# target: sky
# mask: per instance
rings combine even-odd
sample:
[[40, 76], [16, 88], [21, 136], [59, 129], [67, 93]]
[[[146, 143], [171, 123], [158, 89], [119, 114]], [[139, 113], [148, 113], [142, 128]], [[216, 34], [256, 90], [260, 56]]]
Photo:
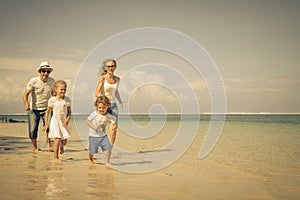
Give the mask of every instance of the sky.
[[[197, 43], [201, 45], [218, 70], [221, 78], [226, 96], [226, 113], [300, 113], [300, 68], [299, 64], [300, 40], [300, 2], [296, 0], [230, 0], [158, 1], [146, 1], [128, 0], [122, 1], [82, 0], [44, 1], [30, 0], [0, 0], [0, 15], [0, 102], [0, 113], [25, 113], [22, 99], [22, 95], [30, 78], [39, 75], [36, 71], [41, 61], [48, 60], [55, 71], [50, 75], [57, 80], [62, 78], [68, 82], [68, 95], [74, 100], [74, 113], [89, 113], [93, 108], [93, 94], [97, 81], [97, 71], [104, 57], [116, 56], [113, 51], [124, 48], [124, 42], [120, 42], [118, 47], [107, 48], [107, 52], [94, 59], [88, 68], [86, 63], [97, 48], [103, 48], [101, 44], [117, 34], [145, 27], [157, 27], [177, 32], [187, 36]], [[126, 106], [119, 113], [140, 113], [157, 112], [180, 113], [184, 107], [188, 112], [192, 111], [204, 113], [212, 111], [212, 97], [205, 77], [183, 58], [170, 52], [157, 49], [142, 49], [117, 56], [118, 66], [115, 74], [121, 78], [120, 93]], [[128, 41], [134, 44], [135, 39]]]

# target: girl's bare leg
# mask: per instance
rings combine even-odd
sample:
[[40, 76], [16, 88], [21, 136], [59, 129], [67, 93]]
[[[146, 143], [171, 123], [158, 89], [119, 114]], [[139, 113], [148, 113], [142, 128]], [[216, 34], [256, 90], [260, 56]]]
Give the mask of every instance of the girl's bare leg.
[[52, 146], [50, 138], [48, 138], [48, 132], [46, 132], [46, 141], [47, 147], [49, 152], [52, 151]]
[[47, 147], [49, 152], [52, 151], [52, 146], [50, 138], [48, 137], [49, 135], [49, 127], [46, 131], [45, 129], [46, 141]]
[[67, 139], [62, 139], [60, 143], [60, 154], [63, 154], [64, 152], [64, 146], [68, 145], [67, 144]]
[[59, 155], [58, 157], [59, 150], [61, 139], [59, 138], [55, 138], [54, 143], [54, 160], [59, 160]]

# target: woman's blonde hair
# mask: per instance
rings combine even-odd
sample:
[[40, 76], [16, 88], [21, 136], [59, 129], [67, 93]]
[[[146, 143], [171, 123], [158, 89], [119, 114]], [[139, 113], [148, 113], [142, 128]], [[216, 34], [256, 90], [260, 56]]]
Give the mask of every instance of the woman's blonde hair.
[[102, 75], [106, 74], [107, 73], [106, 68], [106, 63], [109, 62], [113, 62], [115, 66], [115, 70], [117, 68], [117, 64], [116, 60], [115, 60], [111, 58], [110, 58], [108, 59], [107, 59], [102, 62], [102, 66], [100, 66], [99, 70], [99, 74]]

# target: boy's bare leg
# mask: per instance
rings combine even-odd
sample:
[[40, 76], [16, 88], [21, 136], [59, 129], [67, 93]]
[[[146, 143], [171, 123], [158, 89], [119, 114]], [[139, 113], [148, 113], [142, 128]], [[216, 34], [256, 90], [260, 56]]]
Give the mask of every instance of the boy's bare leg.
[[109, 150], [106, 150], [106, 164], [104, 165], [108, 166], [111, 166], [110, 162], [111, 154], [111, 149], [107, 149]]
[[94, 164], [93, 158], [93, 154], [89, 153], [88, 158], [89, 156], [89, 164]]
[[111, 124], [110, 127], [109, 138], [109, 142], [110, 140], [111, 145], [114, 145], [116, 139], [117, 127], [118, 127], [117, 124]]

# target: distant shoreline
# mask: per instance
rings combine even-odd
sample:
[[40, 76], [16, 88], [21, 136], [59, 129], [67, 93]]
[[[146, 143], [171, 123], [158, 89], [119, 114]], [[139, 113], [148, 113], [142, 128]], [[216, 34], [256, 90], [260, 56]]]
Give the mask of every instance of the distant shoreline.
[[[142, 115], [140, 116], [149, 115], [300, 115], [300, 113], [277, 113], [261, 112], [257, 113], [245, 112], [231, 112], [229, 113], [190, 113], [183, 113], [185, 114], [177, 113], [149, 113], [133, 113], [129, 114], [123, 113], [119, 113], [120, 116], [137, 116]], [[0, 116], [22, 116], [27, 115], [26, 113], [0, 113]], [[88, 115], [91, 113], [72, 113], [73, 116], [83, 116]]]
[[[120, 122], [137, 121], [142, 121], [147, 122], [154, 121], [152, 122], [159, 121], [198, 121], [221, 122], [252, 122], [275, 123], [283, 123], [300, 124], [300, 114], [288, 113], [278, 113], [274, 114], [268, 113], [261, 113], [257, 114], [251, 113], [247, 113], [239, 114], [241, 113], [218, 114], [212, 114], [208, 113], [202, 114], [176, 114], [172, 113], [166, 114], [156, 114], [150, 113], [152, 114], [119, 114], [119, 118]], [[19, 114], [0, 114], [0, 123], [23, 123], [27, 122], [27, 115], [18, 113]], [[80, 114], [76, 113], [72, 115], [72, 120], [83, 120], [87, 118], [90, 114]]]

